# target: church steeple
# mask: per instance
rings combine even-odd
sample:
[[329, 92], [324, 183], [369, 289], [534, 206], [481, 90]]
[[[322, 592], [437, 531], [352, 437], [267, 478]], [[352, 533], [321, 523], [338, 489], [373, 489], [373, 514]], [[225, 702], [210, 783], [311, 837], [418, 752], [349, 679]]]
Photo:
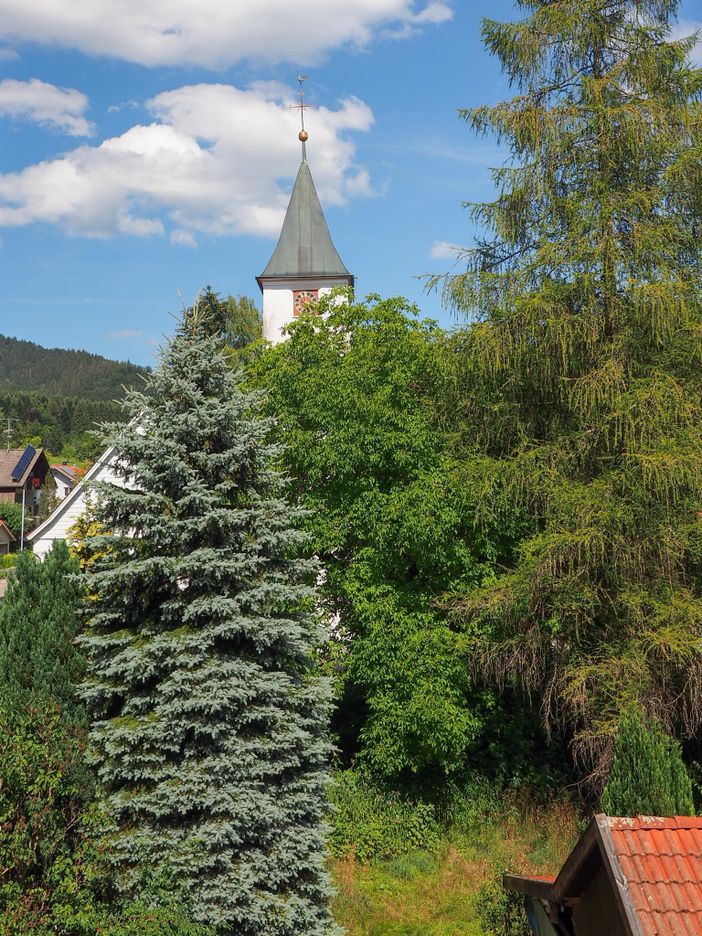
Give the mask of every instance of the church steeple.
[[306, 76], [300, 76], [300, 108], [302, 128], [299, 135], [302, 146], [302, 159], [286, 214], [278, 243], [268, 264], [257, 280], [263, 294], [263, 336], [274, 343], [282, 340], [281, 329], [299, 313], [307, 302], [339, 285], [353, 286], [354, 279], [343, 263], [332, 241], [306, 158], [306, 143], [309, 138], [304, 126], [304, 97], [301, 85]]

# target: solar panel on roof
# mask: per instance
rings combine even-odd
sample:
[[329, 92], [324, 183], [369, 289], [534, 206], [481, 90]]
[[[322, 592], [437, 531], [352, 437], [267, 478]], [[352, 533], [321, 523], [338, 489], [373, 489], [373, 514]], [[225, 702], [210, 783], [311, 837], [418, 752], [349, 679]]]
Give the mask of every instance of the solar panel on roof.
[[36, 453], [36, 449], [32, 445], [28, 445], [12, 472], [11, 475], [13, 481], [19, 481], [29, 465]]

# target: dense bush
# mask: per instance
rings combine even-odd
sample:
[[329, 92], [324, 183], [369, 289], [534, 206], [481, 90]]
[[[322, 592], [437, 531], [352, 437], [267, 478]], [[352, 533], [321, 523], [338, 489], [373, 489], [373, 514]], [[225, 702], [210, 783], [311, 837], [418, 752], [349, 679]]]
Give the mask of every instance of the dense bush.
[[212, 931], [192, 923], [175, 895], [149, 889], [139, 902], [125, 905], [116, 900], [103, 850], [97, 844], [102, 821], [93, 801], [93, 778], [83, 761], [84, 741], [82, 730], [68, 724], [60, 707], [41, 700], [26, 708], [0, 704], [0, 833], [0, 930], [4, 936], [135, 936], [212, 936]]
[[21, 505], [13, 502], [0, 501], [0, 520], [3, 520], [14, 536], [19, 538], [21, 530], [22, 514], [22, 509]]
[[664, 732], [657, 722], [646, 723], [640, 710], [635, 708], [628, 712], [622, 720], [616, 740], [614, 759], [610, 776], [601, 798], [601, 809], [611, 816], [655, 815], [659, 816], [694, 815], [692, 784], [681, 755], [680, 744]]
[[330, 848], [335, 858], [353, 854], [361, 863], [390, 860], [415, 849], [431, 851], [438, 845], [440, 830], [432, 804], [405, 800], [395, 793], [380, 790], [360, 774], [350, 770], [337, 775], [330, 791], [333, 812]]

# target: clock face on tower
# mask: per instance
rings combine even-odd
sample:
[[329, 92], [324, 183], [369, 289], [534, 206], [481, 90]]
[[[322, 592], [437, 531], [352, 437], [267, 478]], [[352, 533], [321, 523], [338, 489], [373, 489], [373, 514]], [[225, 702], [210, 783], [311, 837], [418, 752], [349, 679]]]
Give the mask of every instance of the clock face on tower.
[[294, 316], [297, 316], [302, 313], [307, 305], [318, 298], [318, 290], [295, 290], [293, 296], [293, 308]]

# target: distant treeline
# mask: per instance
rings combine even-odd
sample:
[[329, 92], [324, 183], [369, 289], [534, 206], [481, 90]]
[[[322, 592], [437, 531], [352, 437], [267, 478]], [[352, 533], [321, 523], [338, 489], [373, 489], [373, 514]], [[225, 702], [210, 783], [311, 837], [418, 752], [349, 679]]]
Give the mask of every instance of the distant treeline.
[[121, 409], [118, 402], [103, 400], [87, 400], [72, 396], [62, 396], [0, 388], [0, 444], [18, 447], [30, 443], [45, 447], [51, 455], [62, 458], [67, 461], [89, 461], [94, 459], [101, 449], [102, 443], [92, 432], [103, 422], [121, 419]]
[[57, 349], [48, 349], [34, 343], [0, 335], [0, 390], [12, 388], [37, 393], [62, 396], [79, 397], [84, 400], [111, 401], [122, 397], [124, 386], [135, 386], [142, 383], [140, 377], [149, 370], [128, 362], [118, 362], [84, 351]]

